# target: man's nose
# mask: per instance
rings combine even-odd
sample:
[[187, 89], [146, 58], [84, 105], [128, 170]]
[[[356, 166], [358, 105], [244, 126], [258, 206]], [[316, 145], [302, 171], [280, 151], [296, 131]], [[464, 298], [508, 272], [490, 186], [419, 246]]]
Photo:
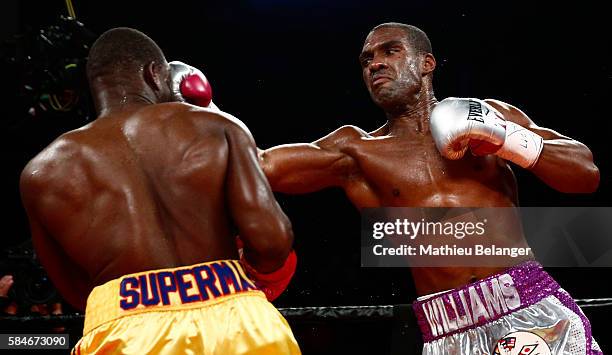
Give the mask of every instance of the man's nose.
[[372, 60], [369, 66], [370, 73], [371, 72], [376, 72], [382, 69], [383, 69], [387, 68], [387, 64], [384, 62], [380, 60]]

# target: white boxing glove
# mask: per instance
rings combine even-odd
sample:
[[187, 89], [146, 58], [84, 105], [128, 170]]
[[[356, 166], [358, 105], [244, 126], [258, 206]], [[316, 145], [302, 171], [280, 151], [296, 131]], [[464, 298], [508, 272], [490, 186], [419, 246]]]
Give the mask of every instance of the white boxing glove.
[[447, 98], [436, 105], [431, 113], [430, 125], [433, 138], [438, 149], [443, 156], [451, 160], [461, 159], [469, 147], [474, 151], [479, 152], [486, 151], [507, 160], [511, 161], [524, 168], [532, 168], [538, 160], [543, 147], [543, 138], [537, 134], [515, 123], [504, 120], [501, 114], [496, 109], [479, 99], [467, 98]]

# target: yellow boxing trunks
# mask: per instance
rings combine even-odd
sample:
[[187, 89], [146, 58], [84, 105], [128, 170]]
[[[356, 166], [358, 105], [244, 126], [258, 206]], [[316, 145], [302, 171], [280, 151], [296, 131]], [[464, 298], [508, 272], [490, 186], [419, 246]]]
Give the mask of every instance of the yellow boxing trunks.
[[87, 299], [83, 336], [72, 351], [73, 354], [300, 354], [299, 348], [290, 328], [285, 319], [246, 275], [240, 263], [235, 260], [223, 260], [184, 267], [155, 270], [127, 275], [94, 288]]

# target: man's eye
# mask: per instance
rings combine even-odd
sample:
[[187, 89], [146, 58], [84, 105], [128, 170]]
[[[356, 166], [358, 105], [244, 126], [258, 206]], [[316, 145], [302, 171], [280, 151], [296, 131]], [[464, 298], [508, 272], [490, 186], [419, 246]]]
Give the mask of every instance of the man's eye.
[[369, 65], [371, 61], [371, 58], [364, 58], [366, 59], [362, 59], [361, 63], [364, 67]]
[[391, 48], [391, 49], [386, 50], [386, 54], [389, 55], [399, 52], [399, 49], [395, 48]]

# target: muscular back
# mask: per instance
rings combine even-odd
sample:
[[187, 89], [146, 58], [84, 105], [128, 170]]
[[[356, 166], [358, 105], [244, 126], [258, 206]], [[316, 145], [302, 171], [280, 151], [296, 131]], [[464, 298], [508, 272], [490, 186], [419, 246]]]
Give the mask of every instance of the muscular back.
[[[85, 294], [91, 287], [128, 273], [236, 257], [232, 220], [226, 201], [226, 176], [231, 155], [231, 136], [239, 127], [231, 119], [186, 105], [170, 104], [151, 105], [112, 116], [100, 117], [90, 125], [63, 135], [29, 163], [22, 175], [22, 196], [31, 221], [34, 242], [42, 262], [48, 269], [56, 284], [68, 278], [72, 284], [78, 283]], [[60, 255], [64, 257], [63, 266], [55, 266]]]

